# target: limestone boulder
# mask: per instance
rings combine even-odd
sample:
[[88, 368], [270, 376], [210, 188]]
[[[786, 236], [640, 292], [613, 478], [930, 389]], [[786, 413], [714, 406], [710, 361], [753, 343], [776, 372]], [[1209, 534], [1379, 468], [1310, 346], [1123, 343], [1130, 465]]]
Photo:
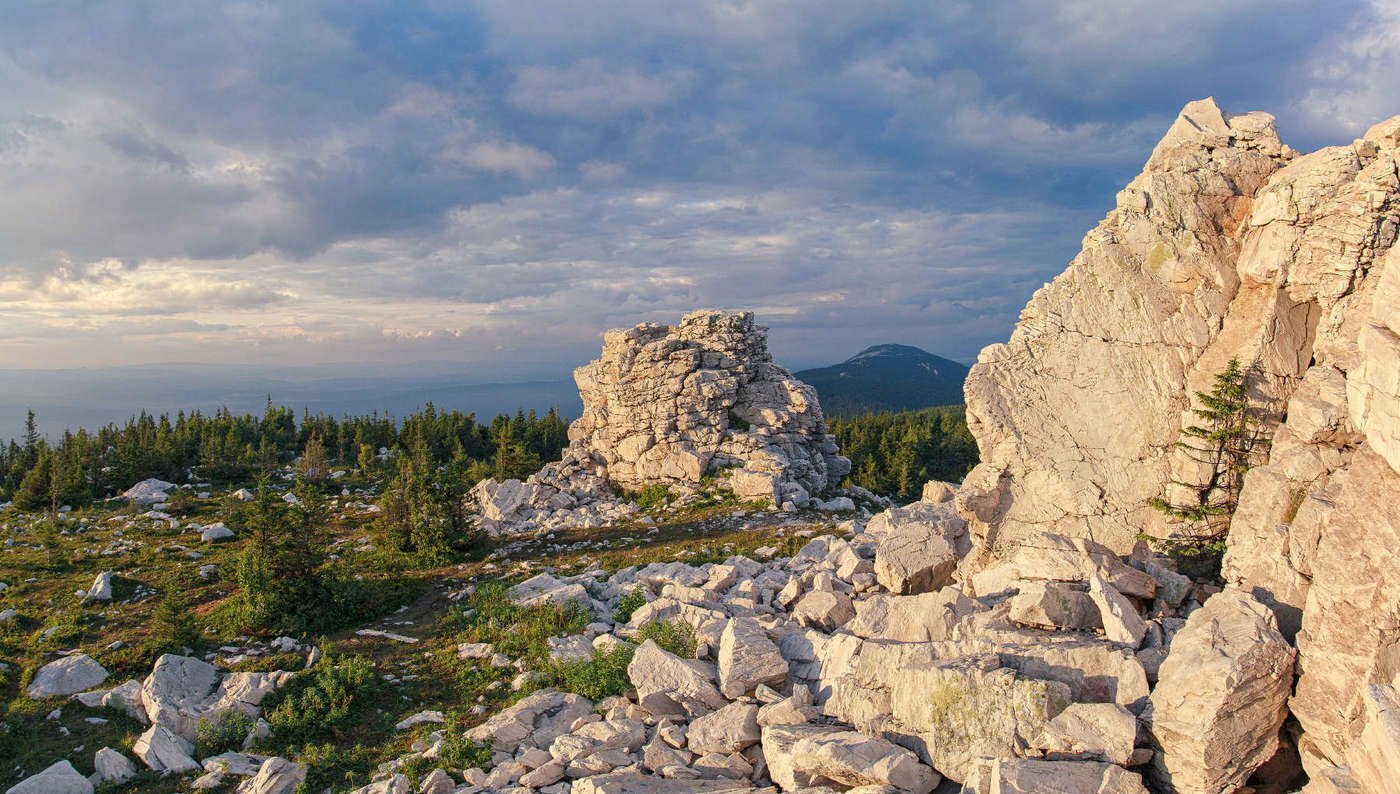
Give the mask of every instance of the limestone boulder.
[[520, 747], [547, 747], [557, 737], [568, 732], [575, 721], [592, 713], [592, 702], [575, 694], [545, 689], [535, 692], [493, 716], [480, 725], [466, 731], [464, 735], [473, 742], [490, 742], [493, 748], [501, 752], [513, 753]]
[[76, 770], [68, 760], [60, 760], [37, 774], [23, 780], [6, 790], [6, 794], [92, 794], [94, 787], [90, 781]]
[[119, 786], [135, 777], [138, 771], [134, 763], [119, 751], [109, 747], [103, 747], [94, 754], [94, 775], [96, 782], [110, 784]]
[[1043, 534], [1025, 539], [1008, 552], [1005, 559], [986, 568], [972, 577], [972, 585], [977, 596], [991, 595], [1015, 589], [1024, 581], [1087, 582], [1096, 575], [1123, 594], [1142, 599], [1152, 599], [1156, 592], [1156, 580], [1148, 574], [1130, 566], [1109, 548], [1090, 540], [1053, 534]]
[[850, 597], [841, 592], [817, 590], [807, 593], [796, 604], [791, 613], [791, 618], [802, 625], [828, 632], [834, 631], [847, 623], [856, 614]]
[[720, 638], [716, 659], [719, 689], [726, 698], [736, 698], [750, 693], [761, 684], [780, 688], [787, 678], [789, 665], [758, 621], [749, 617], [736, 617], [728, 621]]
[[945, 588], [940, 591], [907, 596], [877, 594], [855, 603], [856, 617], [845, 624], [845, 630], [865, 639], [905, 642], [926, 642], [949, 639], [961, 619], [982, 608], [977, 602], [964, 596], [955, 588]]
[[757, 705], [740, 702], [734, 702], [695, 719], [690, 723], [687, 733], [687, 746], [690, 751], [699, 754], [714, 752], [727, 754], [741, 751], [760, 742], [760, 729], [757, 719], [759, 709]]
[[192, 743], [163, 725], [153, 724], [139, 736], [132, 748], [133, 753], [151, 769], [156, 772], [182, 773], [201, 769], [201, 765], [193, 758], [194, 747]]
[[112, 582], [113, 572], [108, 570], [100, 572], [93, 583], [83, 595], [83, 600], [91, 602], [110, 602], [112, 598]]
[[1103, 627], [1099, 607], [1087, 592], [1068, 582], [1048, 581], [1044, 582], [1026, 582], [1019, 585], [1018, 591], [1009, 604], [1008, 618], [1015, 623], [1026, 626], [1052, 630], [1085, 630]]
[[272, 757], [264, 761], [255, 775], [243, 781], [236, 789], [236, 794], [290, 794], [306, 780], [308, 769], [306, 765], [294, 762], [278, 757]]
[[1010, 758], [982, 759], [964, 786], [964, 791], [980, 794], [1110, 794], [1148, 794], [1140, 775], [1113, 764], [1098, 762], [1081, 762]]
[[1152, 712], [1151, 731], [1160, 751], [1155, 756], [1156, 774], [1182, 794], [1204, 794], [1232, 790], [1244, 784], [1254, 770], [1268, 761], [1278, 747], [1278, 732], [1286, 715], [1293, 674], [1295, 652], [1278, 631], [1276, 620], [1268, 608], [1243, 591], [1228, 589], [1211, 597], [1200, 610], [1194, 611], [1172, 641], [1170, 653], [1160, 669], [1158, 685], [1151, 694]]
[[64, 695], [71, 695], [100, 685], [108, 676], [108, 671], [95, 660], [85, 654], [78, 653], [67, 656], [44, 665], [34, 676], [26, 691], [30, 698], [39, 698]]
[[906, 595], [935, 591], [949, 584], [961, 558], [968, 551], [967, 524], [949, 502], [938, 503], [921, 502], [902, 508], [891, 508], [873, 519], [867, 529], [869, 535], [878, 538], [874, 563], [874, 571], [880, 584], [892, 593]]
[[150, 673], [142, 683], [141, 696], [147, 717], [152, 724], [166, 728], [187, 740], [194, 740], [199, 718], [203, 717], [220, 681], [220, 674], [214, 666], [200, 659], [172, 654], [165, 654], [158, 658]]
[[715, 668], [701, 660], [683, 659], [662, 649], [653, 640], [647, 640], [637, 649], [627, 669], [629, 679], [636, 691], [639, 705], [654, 715], [684, 715], [695, 717], [725, 706], [728, 702], [714, 684]]
[[791, 762], [796, 780], [803, 785], [836, 784], [843, 787], [885, 786], [910, 794], [929, 794], [941, 780], [940, 776], [910, 751], [883, 739], [853, 731], [837, 730], [824, 730], [801, 736], [791, 747]]
[[1099, 612], [1100, 622], [1108, 639], [1114, 642], [1123, 644], [1135, 649], [1140, 645], [1148, 628], [1135, 605], [1126, 597], [1096, 573], [1090, 577], [1090, 595]]
[[1068, 706], [1045, 725], [1033, 746], [1045, 751], [1050, 758], [1097, 760], [1128, 767], [1133, 756], [1138, 725], [1137, 718], [1121, 705], [1110, 703], [1075, 703]]

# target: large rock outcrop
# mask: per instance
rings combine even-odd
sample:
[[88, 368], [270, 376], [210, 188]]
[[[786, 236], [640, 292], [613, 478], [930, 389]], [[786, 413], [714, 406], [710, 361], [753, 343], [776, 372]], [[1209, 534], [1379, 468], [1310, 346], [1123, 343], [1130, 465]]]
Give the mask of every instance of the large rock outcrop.
[[584, 405], [582, 416], [569, 427], [570, 444], [559, 462], [550, 464], [524, 482], [487, 480], [477, 486], [472, 497], [489, 528], [495, 529], [529, 520], [546, 528], [566, 517], [576, 523], [598, 523], [623, 513], [615, 494], [657, 485], [695, 490], [707, 475], [742, 499], [780, 506], [788, 502], [801, 506], [851, 471], [826, 426], [815, 391], [773, 362], [767, 348], [767, 329], [755, 323], [752, 312], [695, 311], [684, 316], [676, 327], [650, 323], [606, 333], [601, 357], [573, 373]]
[[1154, 515], [1146, 503], [1166, 485], [1183, 412], [1189, 407], [1193, 369], [1220, 333], [1242, 280], [1237, 268], [1256, 193], [1294, 154], [1279, 142], [1272, 117], [1261, 112], [1228, 117], [1209, 99], [1188, 104], [1151, 156], [1142, 172], [1118, 195], [1115, 209], [1085, 237], [1083, 250], [1060, 276], [1034, 294], [1008, 342], [983, 349], [965, 387], [969, 427], [977, 439], [982, 462], [968, 475], [959, 497], [984, 547], [1009, 544], [1046, 531], [1088, 538], [1125, 553]]
[[1383, 749], [1383, 694], [1400, 670], [1400, 585], [1393, 573], [1400, 561], [1400, 391], [1400, 250], [1394, 245], [1400, 225], [1400, 116], [1376, 125], [1354, 142], [1300, 155], [1281, 143], [1267, 114], [1227, 115], [1210, 99], [1190, 103], [1066, 271], [1032, 297], [1008, 343], [984, 349], [966, 384], [968, 418], [983, 460], [956, 495], [976, 546], [962, 565], [964, 577], [999, 569], [1051, 534], [1094, 541], [1121, 555], [1132, 551], [1142, 533], [1164, 538], [1187, 529], [1147, 506], [1156, 495], [1180, 503], [1205, 476], [1203, 464], [1177, 445], [1183, 427], [1194, 422], [1194, 398], [1233, 357], [1249, 367], [1248, 390], [1271, 442], [1249, 471], [1229, 526], [1223, 576], [1275, 612], [1279, 635], [1296, 646], [1299, 678], [1289, 708], [1303, 730], [1297, 749], [1314, 780], [1362, 780]]

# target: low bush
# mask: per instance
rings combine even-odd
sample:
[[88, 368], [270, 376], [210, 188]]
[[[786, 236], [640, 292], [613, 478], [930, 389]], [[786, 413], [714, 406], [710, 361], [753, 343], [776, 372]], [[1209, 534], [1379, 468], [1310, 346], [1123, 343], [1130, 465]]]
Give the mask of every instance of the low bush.
[[196, 756], [201, 758], [229, 751], [239, 750], [254, 726], [254, 721], [240, 711], [230, 710], [213, 716], [199, 719], [196, 730]]
[[358, 706], [365, 700], [378, 681], [372, 661], [363, 656], [343, 655], [325, 659], [313, 668], [296, 676], [283, 692], [275, 706], [266, 712], [266, 717], [279, 744], [298, 744], [338, 737], [339, 729], [355, 715]]
[[641, 588], [637, 588], [629, 591], [620, 598], [616, 605], [613, 615], [613, 622], [620, 624], [629, 623], [635, 611], [648, 602]]

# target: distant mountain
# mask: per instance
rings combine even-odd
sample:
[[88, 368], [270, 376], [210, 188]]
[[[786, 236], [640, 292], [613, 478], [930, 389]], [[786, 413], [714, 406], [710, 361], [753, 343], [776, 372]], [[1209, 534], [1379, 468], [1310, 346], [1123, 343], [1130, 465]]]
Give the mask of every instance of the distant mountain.
[[883, 344], [870, 347], [840, 364], [795, 372], [795, 376], [817, 389], [824, 413], [829, 416], [853, 416], [868, 413], [910, 410], [933, 406], [963, 403], [963, 383], [969, 370], [967, 366], [932, 354], [911, 345]]

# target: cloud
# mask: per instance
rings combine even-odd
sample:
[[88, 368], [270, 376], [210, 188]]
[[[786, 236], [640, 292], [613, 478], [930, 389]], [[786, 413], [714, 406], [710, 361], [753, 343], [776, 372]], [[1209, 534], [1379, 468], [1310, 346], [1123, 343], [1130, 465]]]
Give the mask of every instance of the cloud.
[[1101, 2], [829, 0], [807, 3], [659, 0], [342, 4], [319, 0], [290, 4], [120, 2], [94, 5], [77, 14], [22, 0], [7, 6], [0, 51], [0, 367], [197, 359], [246, 362], [396, 362], [435, 359], [532, 376], [556, 375], [595, 352], [600, 330], [709, 305], [764, 310], [782, 361], [815, 364], [877, 341], [905, 341], [962, 359], [1006, 335], [1030, 292], [1062, 268], [1185, 101], [1214, 94], [1228, 110], [1271, 110], [1288, 142], [1301, 150], [1344, 141], [1400, 108], [1400, 10], [1393, 0], [1183, 2]]
[[599, 58], [589, 58], [561, 66], [527, 66], [518, 71], [509, 95], [510, 102], [521, 109], [540, 115], [555, 115], [595, 121], [675, 102], [687, 93], [697, 76], [689, 69], [666, 69], [653, 74], [645, 74], [631, 67], [610, 68]]
[[555, 167], [555, 160], [547, 153], [528, 145], [504, 141], [485, 141], [468, 145], [460, 150], [454, 148], [444, 153], [444, 159], [460, 163], [475, 170], [497, 173], [510, 173], [524, 180]]

